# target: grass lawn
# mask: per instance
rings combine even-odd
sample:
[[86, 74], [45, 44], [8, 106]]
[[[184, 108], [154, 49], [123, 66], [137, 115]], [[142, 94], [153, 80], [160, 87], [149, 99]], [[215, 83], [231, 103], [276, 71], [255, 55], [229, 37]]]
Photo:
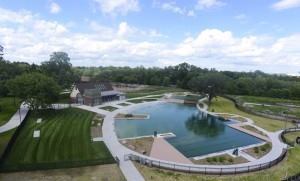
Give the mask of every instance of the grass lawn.
[[124, 181], [126, 180], [118, 166], [115, 164], [107, 164], [105, 165], [92, 166], [77, 168], [59, 169], [43, 171], [20, 172], [0, 174], [0, 180], [13, 181], [49, 181], [53, 180], [58, 181], [89, 181], [93, 180], [98, 181]]
[[98, 108], [101, 109], [112, 112], [118, 109], [118, 108], [111, 106], [104, 106], [106, 107], [102, 107]]
[[[230, 113], [237, 114], [242, 116], [247, 117], [251, 119], [255, 122], [256, 125], [269, 131], [276, 131], [284, 128], [285, 124], [285, 122], [283, 121], [276, 120], [262, 117], [246, 113], [246, 112], [241, 111], [235, 107], [234, 103], [230, 100], [222, 97], [216, 97], [218, 98], [214, 98], [209, 108], [209, 111], [220, 112]], [[293, 127], [295, 126], [291, 123], [288, 123], [287, 127]]]
[[135, 103], [139, 103], [146, 102], [156, 101], [158, 99], [154, 99], [150, 98], [152, 99], [146, 98], [148, 99], [138, 99], [128, 100], [127, 102]]
[[271, 105], [273, 106], [256, 105], [251, 105], [251, 107], [247, 107], [255, 111], [265, 113], [270, 113], [270, 114], [282, 116], [284, 114], [282, 113], [289, 115], [287, 116], [291, 116], [295, 117], [300, 118], [300, 108], [292, 108], [285, 106]]
[[20, 105], [20, 100], [16, 98], [16, 106], [14, 103], [14, 98], [10, 97], [3, 97], [5, 98], [0, 98], [0, 126], [4, 125], [16, 112], [18, 109]]
[[253, 132], [259, 134], [263, 136], [268, 136], [261, 131], [252, 126], [248, 125], [242, 125], [244, 126], [240, 126], [245, 129]]
[[5, 150], [5, 149], [7, 145], [14, 133], [16, 129], [11, 129], [13, 130], [10, 130], [0, 134], [0, 158], [1, 156]]
[[[3, 168], [15, 170], [24, 169], [57, 168], [64, 167], [90, 165], [90, 163], [97, 164], [114, 163], [114, 160], [106, 146], [103, 142], [92, 142], [90, 129], [91, 127], [91, 122], [94, 117], [94, 113], [74, 108], [68, 108], [70, 109], [56, 110], [43, 110], [38, 115], [30, 111], [25, 124], [12, 147], [11, 151], [4, 160]], [[40, 130], [40, 138], [33, 138], [33, 134], [34, 130]], [[38, 124], [36, 122], [38, 118], [42, 118], [42, 122]]]
[[262, 97], [254, 96], [234, 96], [234, 97], [243, 102], [259, 103], [272, 104], [279, 104], [277, 103], [300, 105], [300, 100], [281, 99], [279, 98]]
[[126, 97], [129, 98], [144, 97], [142, 96], [154, 95], [167, 93], [174, 92], [185, 92], [186, 90], [178, 88], [170, 87], [153, 86], [149, 86], [144, 89], [136, 91], [131, 91], [126, 93]]
[[199, 181], [203, 180], [210, 181], [241, 181], [239, 180], [248, 181], [279, 181], [286, 176], [291, 176], [300, 173], [300, 146], [288, 150], [288, 158], [283, 161], [277, 165], [269, 169], [262, 171], [246, 174], [222, 176], [212, 176], [196, 174], [190, 174], [170, 171], [147, 167], [136, 163], [137, 167], [147, 181], [156, 180], [172, 181], [176, 180], [185, 181]]
[[292, 132], [285, 134], [284, 133], [284, 137], [288, 143], [295, 143], [296, 142], [296, 138], [299, 137], [300, 137], [300, 131], [296, 132]]

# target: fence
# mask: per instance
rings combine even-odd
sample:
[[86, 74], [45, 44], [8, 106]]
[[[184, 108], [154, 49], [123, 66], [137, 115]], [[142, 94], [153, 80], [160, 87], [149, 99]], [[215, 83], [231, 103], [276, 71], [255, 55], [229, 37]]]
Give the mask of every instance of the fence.
[[263, 117], [271, 119], [275, 119], [283, 121], [287, 121], [286, 120], [290, 122], [296, 123], [297, 122], [295, 117], [285, 116], [273, 115], [262, 113], [255, 111], [252, 110], [246, 107], [242, 106], [242, 102], [239, 101], [233, 97], [229, 95], [222, 95], [222, 97], [226, 98], [234, 102], [236, 108], [238, 108], [238, 109], [247, 113], [252, 114]]
[[292, 142], [288, 141], [284, 136], [284, 134], [292, 132], [300, 131], [300, 127], [296, 127], [294, 128], [290, 128], [286, 129], [282, 132], [281, 137], [282, 141], [286, 143], [291, 146], [295, 146], [294, 145], [296, 141]]
[[136, 161], [142, 164], [147, 166], [161, 168], [176, 171], [192, 173], [210, 174], [215, 175], [235, 174], [253, 172], [253, 171], [257, 171], [269, 168], [277, 164], [284, 159], [287, 153], [287, 149], [283, 149], [283, 151], [281, 155], [276, 159], [272, 161], [265, 163], [250, 166], [236, 167], [225, 168], [223, 167], [209, 167], [201, 166], [185, 165], [181, 164], [155, 160], [148, 157], [145, 157], [132, 154], [125, 155], [124, 158], [126, 160]]

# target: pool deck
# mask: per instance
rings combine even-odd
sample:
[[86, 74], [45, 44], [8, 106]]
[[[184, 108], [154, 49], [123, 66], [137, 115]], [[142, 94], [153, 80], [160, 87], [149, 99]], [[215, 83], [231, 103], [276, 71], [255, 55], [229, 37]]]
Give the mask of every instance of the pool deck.
[[232, 128], [240, 131], [253, 136], [265, 141], [270, 142], [272, 141], [267, 137], [252, 131], [246, 129], [241, 126], [243, 126], [247, 125], [242, 123], [238, 123], [236, 124], [228, 124], [226, 125]]
[[182, 154], [169, 143], [163, 138], [155, 138], [154, 140], [150, 154], [150, 158], [151, 157], [158, 159], [169, 161], [186, 164], [192, 164], [192, 162]]

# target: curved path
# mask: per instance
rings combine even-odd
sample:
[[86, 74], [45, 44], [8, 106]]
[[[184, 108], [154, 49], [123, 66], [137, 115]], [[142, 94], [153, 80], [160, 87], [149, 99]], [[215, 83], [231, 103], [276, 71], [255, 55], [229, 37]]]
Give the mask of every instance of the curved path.
[[[115, 130], [114, 121], [114, 116], [119, 113], [123, 113], [128, 111], [142, 104], [152, 104], [160, 101], [156, 101], [154, 102], [148, 102], [126, 106], [118, 109], [112, 112], [104, 111], [100, 109], [94, 108], [87, 106], [78, 106], [81, 108], [89, 110], [97, 113], [105, 115], [105, 117], [102, 129], [103, 133], [103, 139], [106, 144], [113, 155], [118, 157], [120, 161], [120, 167], [123, 173], [128, 180], [143, 180], [143, 178], [137, 170], [132, 162], [133, 161], [123, 159], [125, 155], [131, 154], [136, 155], [142, 158], [149, 159], [155, 161], [160, 161], [171, 164], [175, 164], [184, 166], [188, 167], [190, 166], [200, 168], [212, 168], [210, 169], [219, 168], [227, 168], [244, 167], [253, 166], [266, 163], [275, 160], [282, 155], [283, 150], [288, 146], [280, 141], [279, 137], [282, 131], [273, 132], [269, 132], [261, 128], [254, 125], [252, 120], [248, 118], [245, 119], [248, 121], [242, 124], [247, 124], [252, 126], [266, 134], [271, 140], [273, 146], [270, 152], [264, 156], [256, 160], [250, 162], [238, 164], [221, 166], [219, 165], [206, 165], [184, 164], [178, 164], [173, 162], [152, 158], [138, 153], [127, 148], [120, 143], [118, 139]], [[216, 113], [207, 112], [209, 111], [199, 108], [204, 112], [210, 114], [214, 114]], [[107, 104], [113, 106], [121, 101], [113, 103]], [[208, 109], [207, 106], [204, 102], [204, 108]], [[203, 104], [204, 99], [200, 100]], [[121, 102], [127, 102], [125, 100]]]
[[10, 130], [15, 128], [19, 126], [26, 116], [29, 110], [27, 106], [23, 104], [21, 104], [19, 109], [17, 111], [10, 119], [7, 123], [0, 127], [0, 133], [2, 133]]

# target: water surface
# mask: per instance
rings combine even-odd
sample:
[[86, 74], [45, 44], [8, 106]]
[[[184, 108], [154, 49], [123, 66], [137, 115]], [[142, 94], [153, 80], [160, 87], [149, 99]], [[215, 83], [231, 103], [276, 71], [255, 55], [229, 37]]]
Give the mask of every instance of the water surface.
[[187, 157], [194, 157], [225, 150], [262, 142], [260, 139], [234, 129], [226, 125], [227, 123], [220, 120], [212, 116], [207, 116], [198, 110], [194, 105], [192, 106], [182, 104], [170, 103], [163, 103], [159, 102], [141, 106], [131, 111], [131, 113], [143, 113], [150, 114], [150, 119], [146, 120], [116, 120], [115, 124], [117, 136], [120, 138], [126, 138], [151, 135], [156, 131], [159, 133], [165, 133], [170, 132], [174, 133], [176, 137], [165, 139], [183, 154]]

